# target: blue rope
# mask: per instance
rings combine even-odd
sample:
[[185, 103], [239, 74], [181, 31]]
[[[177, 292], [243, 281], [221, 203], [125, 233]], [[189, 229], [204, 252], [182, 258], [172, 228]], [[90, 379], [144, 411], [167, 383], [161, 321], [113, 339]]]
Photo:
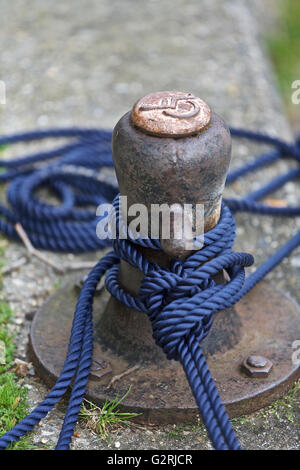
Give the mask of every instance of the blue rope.
[[[299, 166], [274, 179], [262, 188], [239, 200], [229, 199], [223, 201], [220, 220], [216, 227], [204, 235], [204, 247], [184, 261], [173, 260], [168, 270], [146, 260], [138, 249], [138, 245], [146, 246], [156, 250], [161, 248], [159, 240], [143, 239], [116, 239], [113, 243], [113, 250], [102, 258], [91, 271], [84, 283], [77, 302], [66, 360], [60, 377], [45, 399], [22, 421], [0, 438], [0, 449], [4, 449], [28, 432], [53, 408], [72, 384], [71, 395], [56, 449], [61, 450], [69, 448], [86, 388], [90, 371], [93, 346], [93, 326], [92, 321], [93, 299], [96, 287], [102, 276], [106, 273], [106, 287], [113, 296], [128, 306], [147, 313], [152, 324], [154, 339], [163, 349], [169, 359], [174, 359], [181, 362], [211, 440], [216, 449], [241, 449], [208, 368], [200, 343], [209, 333], [215, 313], [233, 305], [240, 299], [300, 244], [300, 231], [245, 280], [245, 268], [254, 262], [252, 255], [232, 252], [235, 235], [235, 224], [232, 212], [242, 211], [279, 216], [295, 216], [300, 214], [300, 207], [273, 208], [258, 201], [284, 184], [299, 177]], [[112, 167], [110, 144], [112, 132], [93, 129], [75, 129], [71, 128], [23, 133], [0, 138], [0, 146], [52, 138], [70, 138], [71, 142], [50, 150], [32, 153], [20, 158], [0, 161], [0, 165], [5, 170], [0, 175], [0, 182], [10, 182], [7, 192], [9, 207], [0, 204], [0, 230], [9, 237], [18, 240], [18, 235], [14, 227], [17, 222], [21, 224], [35, 247], [54, 251], [79, 253], [103, 248], [108, 243], [96, 237], [96, 226], [100, 219], [95, 216], [95, 208], [101, 203], [114, 200], [114, 205], [119, 221], [119, 208], [118, 189], [112, 185], [99, 181], [99, 170], [104, 167]], [[233, 136], [271, 145], [273, 149], [228, 175], [227, 184], [231, 184], [239, 178], [281, 159], [291, 158], [300, 163], [300, 140], [293, 144], [261, 134], [239, 129], [230, 129]], [[120, 258], [143, 271], [144, 277], [137, 297], [132, 296], [121, 288], [118, 282], [118, 274]], [[38, 198], [37, 191], [45, 187], [62, 200], [59, 206], [47, 203]], [[216, 284], [212, 277], [223, 268], [227, 271], [230, 281], [225, 284]], [[40, 167], [46, 161], [46, 166]]]

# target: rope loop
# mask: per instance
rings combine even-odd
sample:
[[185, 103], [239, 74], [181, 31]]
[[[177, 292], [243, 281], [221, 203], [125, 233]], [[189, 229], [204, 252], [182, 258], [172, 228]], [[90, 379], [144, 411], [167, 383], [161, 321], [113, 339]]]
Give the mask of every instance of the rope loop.
[[[234, 240], [236, 227], [231, 212], [223, 202], [219, 223], [204, 236], [204, 245], [202, 249], [194, 253], [186, 261], [173, 260], [168, 268], [164, 268], [148, 261], [137, 248], [141, 240], [124, 239], [120, 240], [118, 236], [113, 245], [116, 255], [144, 273], [137, 298], [131, 295], [122, 289], [118, 282], [119, 265], [111, 268], [106, 277], [106, 286], [111, 294], [126, 305], [147, 313], [152, 323], [153, 331], [153, 336], [157, 344], [162, 347], [168, 358], [178, 360], [178, 349], [182, 340], [188, 338], [192, 332], [199, 342], [206, 337], [213, 322], [213, 314], [234, 304], [235, 295], [242, 289], [245, 280], [244, 268], [254, 263], [253, 256], [245, 253], [235, 253], [231, 250]], [[214, 277], [224, 269], [228, 273], [230, 281], [225, 283], [217, 284]], [[115, 211], [119, 218], [119, 210]]]

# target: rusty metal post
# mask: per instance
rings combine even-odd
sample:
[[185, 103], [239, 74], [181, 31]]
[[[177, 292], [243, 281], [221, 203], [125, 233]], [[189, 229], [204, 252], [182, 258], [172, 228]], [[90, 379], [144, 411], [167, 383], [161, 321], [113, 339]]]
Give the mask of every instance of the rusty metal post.
[[[231, 141], [229, 129], [222, 119], [200, 99], [189, 93], [175, 92], [160, 92], [144, 97], [135, 104], [132, 110], [123, 116], [114, 129], [112, 146], [114, 163], [121, 194], [127, 196], [127, 206], [138, 203], [144, 204], [151, 213], [151, 204], [191, 204], [194, 209], [198, 203], [204, 205], [204, 221], [202, 232], [210, 230], [218, 222], [224, 185], [230, 161]], [[217, 313], [209, 335], [202, 343], [210, 368], [230, 415], [235, 416], [256, 410], [266, 405], [283, 393], [295, 379], [300, 370], [291, 362], [288, 345], [292, 343], [299, 325], [297, 307], [287, 297], [263, 281], [232, 308]], [[94, 299], [94, 321], [95, 329], [93, 365], [87, 391], [88, 398], [101, 405], [107, 397], [113, 399], [117, 393], [122, 396], [132, 384], [130, 393], [121, 405], [128, 411], [141, 412], [140, 422], [171, 423], [191, 421], [199, 414], [181, 366], [176, 362], [167, 360], [161, 349], [153, 342], [151, 325], [147, 315], [123, 305], [103, 291]], [[77, 294], [73, 282], [59, 290], [44, 304], [35, 317], [30, 334], [31, 355], [39, 373], [50, 386], [58, 376], [64, 361]], [[178, 240], [171, 236], [168, 240], [161, 237], [162, 251], [139, 248], [148, 259], [167, 267], [173, 258], [184, 258], [189, 255], [184, 237]], [[133, 295], [137, 295], [143, 273], [121, 260], [119, 281], [123, 288]], [[111, 385], [112, 377], [123, 377], [116, 381]], [[194, 227], [193, 214], [189, 222]], [[219, 279], [224, 280], [223, 273], [219, 273]]]
[[[219, 219], [222, 195], [231, 155], [231, 139], [228, 127], [220, 117], [210, 110], [207, 104], [193, 95], [180, 92], [158, 92], [143, 98], [134, 105], [133, 109], [122, 117], [114, 128], [112, 144], [113, 158], [121, 195], [127, 196], [127, 207], [137, 203], [143, 204], [151, 215], [151, 205], [191, 204], [194, 209], [200, 203], [204, 208], [204, 232], [214, 227]], [[163, 353], [153, 342], [151, 326], [147, 316], [127, 307], [111, 297], [98, 329], [100, 337], [104, 344], [118, 352], [127, 351], [128, 358], [138, 354], [141, 361], [148, 360], [159, 362], [165, 359]], [[217, 315], [214, 328], [206, 342], [205, 349], [212, 354], [218, 351], [231, 348], [239, 339], [239, 330], [240, 324], [234, 308], [226, 310], [226, 315]], [[185, 250], [185, 239], [161, 239], [163, 251], [140, 248], [146, 257], [160, 265], [168, 266], [172, 258], [184, 258], [192, 252]], [[132, 294], [137, 295], [142, 277], [142, 273], [122, 260], [118, 279], [124, 289]]]

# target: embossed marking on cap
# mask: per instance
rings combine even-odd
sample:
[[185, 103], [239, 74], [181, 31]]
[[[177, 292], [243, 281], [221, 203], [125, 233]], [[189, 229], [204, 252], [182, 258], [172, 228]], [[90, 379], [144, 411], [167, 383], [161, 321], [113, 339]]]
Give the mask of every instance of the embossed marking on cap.
[[207, 104], [199, 98], [189, 93], [169, 91], [159, 92], [148, 95], [142, 98], [134, 105], [131, 115], [133, 123], [143, 131], [147, 133], [159, 136], [182, 137], [194, 134], [204, 129], [210, 123], [210, 110]]

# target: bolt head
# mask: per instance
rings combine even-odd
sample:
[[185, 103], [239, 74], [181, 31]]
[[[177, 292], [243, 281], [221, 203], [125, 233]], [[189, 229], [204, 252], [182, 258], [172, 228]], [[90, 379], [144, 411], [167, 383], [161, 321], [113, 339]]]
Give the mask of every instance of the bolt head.
[[270, 373], [273, 366], [272, 362], [270, 360], [263, 356], [255, 355], [250, 355], [243, 361], [242, 365], [242, 369], [246, 372], [249, 377], [256, 378], [262, 378], [267, 377]]
[[265, 367], [267, 363], [267, 359], [263, 356], [254, 355], [250, 355], [247, 359], [247, 364], [252, 367], [259, 368]]
[[146, 96], [140, 99], [134, 106], [131, 113], [131, 117], [133, 124], [145, 133], [161, 137], [183, 137], [196, 134], [204, 129], [210, 123], [211, 113], [210, 109], [206, 103], [199, 98], [190, 93], [179, 92], [175, 91], [165, 91], [163, 92], [157, 92]]

